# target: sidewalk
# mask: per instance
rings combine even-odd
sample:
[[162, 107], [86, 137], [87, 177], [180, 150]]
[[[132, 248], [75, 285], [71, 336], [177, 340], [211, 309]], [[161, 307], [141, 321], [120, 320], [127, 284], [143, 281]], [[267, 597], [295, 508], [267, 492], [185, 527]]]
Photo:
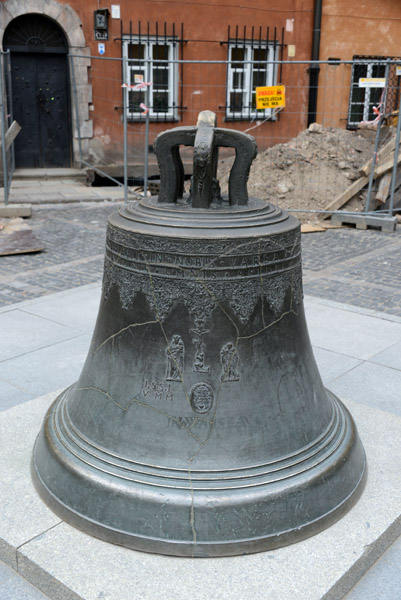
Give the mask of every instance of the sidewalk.
[[[37, 404], [45, 404], [36, 423], [39, 427], [43, 411], [55, 394], [38, 401], [37, 397], [67, 386], [78, 377], [86, 355], [95, 321], [100, 292], [100, 282], [5, 307], [0, 310], [0, 327], [3, 334], [0, 344], [0, 388], [2, 416], [9, 423], [24, 421], [24, 415]], [[317, 362], [325, 385], [341, 398], [352, 403], [392, 414], [392, 421], [401, 424], [401, 318], [376, 313], [311, 297], [306, 297], [307, 320]], [[77, 576], [68, 561], [68, 548], [64, 546], [56, 561], [47, 554], [45, 533], [48, 528], [59, 529], [59, 520], [43, 506], [40, 513], [45, 512], [44, 522], [32, 521], [29, 515], [19, 513], [20, 499], [12, 498], [12, 507], [4, 511], [0, 531], [0, 557], [12, 565], [12, 534], [4, 521], [5, 516], [12, 511], [21, 520], [17, 554], [20, 573], [48, 592], [50, 598], [101, 598], [101, 589], [95, 581], [83, 585], [84, 571]], [[374, 599], [399, 600], [401, 585], [401, 542], [399, 539], [348, 595], [349, 600]], [[41, 598], [36, 589], [28, 587], [21, 579], [3, 566], [0, 570], [0, 594], [2, 598], [24, 598], [34, 600]], [[113, 565], [113, 581], [108, 581], [108, 591], [104, 598], [110, 600], [153, 599], [157, 596], [129, 592], [137, 575], [131, 574], [128, 580], [118, 584], [114, 581], [119, 569]], [[383, 534], [381, 553], [400, 532], [401, 523], [389, 526]], [[300, 589], [295, 597], [310, 600], [321, 597], [312, 590]], [[401, 448], [400, 440], [390, 440], [398, 459]], [[401, 488], [392, 490], [393, 501], [401, 500]], [[366, 522], [374, 522], [377, 517], [373, 506], [373, 514], [366, 514]], [[53, 595], [58, 580], [62, 595]], [[210, 599], [223, 597], [216, 591], [216, 595], [198, 596]], [[332, 557], [333, 565], [340, 557], [334, 551]], [[29, 431], [32, 443], [37, 431]], [[35, 494], [32, 489], [24, 492], [34, 498]], [[70, 532], [75, 536], [75, 530], [63, 525]], [[99, 576], [99, 585], [104, 585], [105, 581]], [[15, 492], [21, 491], [21, 485], [16, 485]], [[29, 472], [29, 459], [24, 469]], [[314, 569], [319, 570], [319, 565], [314, 563]], [[21, 595], [21, 585], [25, 591]], [[119, 595], [125, 589], [125, 595]]]
[[[394, 541], [401, 532], [400, 435], [391, 434], [401, 426], [401, 309], [400, 230], [393, 234], [345, 229], [302, 236], [304, 279], [308, 325], [317, 362], [325, 385], [349, 405], [361, 434], [366, 435], [366, 418], [375, 430], [363, 442], [372, 453], [368, 482], [375, 482], [374, 462], [382, 460], [382, 475], [374, 503], [367, 507], [361, 523], [355, 516], [370, 496], [364, 496], [344, 521], [313, 538], [282, 551], [235, 558], [233, 563], [218, 560], [172, 562], [114, 547], [86, 536], [61, 523], [38, 499], [29, 481], [29, 462], [32, 446], [45, 410], [57, 391], [76, 380], [85, 360], [97, 314], [107, 218], [120, 204], [112, 202], [36, 206], [29, 223], [46, 248], [41, 254], [3, 257], [0, 262], [0, 423], [3, 427], [0, 462], [5, 474], [0, 482], [3, 510], [0, 519], [0, 561], [0, 597], [4, 600], [38, 600], [45, 597], [37, 588], [45, 590], [51, 600], [119, 600], [148, 599], [178, 600], [190, 584], [193, 599], [210, 600], [253, 597], [265, 600], [284, 600], [287, 596], [277, 587], [279, 578], [291, 600], [341, 599], [354, 583], [347, 600], [401, 600], [401, 540]], [[227, 573], [228, 592], [216, 585], [216, 576]], [[289, 562], [289, 579], [285, 582], [277, 565]], [[397, 466], [395, 477], [384, 478], [390, 461]], [[334, 531], [341, 532], [339, 545], [327, 543]], [[318, 561], [314, 555], [323, 539], [324, 560]], [[347, 572], [340, 577], [337, 571], [347, 558]], [[137, 556], [137, 573], [127, 568]], [[265, 588], [258, 591], [254, 586], [265, 577]], [[384, 446], [390, 454], [388, 461], [379, 452]], [[391, 545], [389, 549], [369, 571], [369, 566]], [[206, 583], [200, 577], [201, 572], [211, 575]], [[239, 566], [224, 572], [224, 564]], [[304, 551], [305, 562], [296, 567]], [[355, 551], [358, 558], [348, 555]]]
[[[91, 187], [86, 180], [86, 171], [77, 169], [18, 169], [14, 174], [8, 201], [12, 204], [21, 204], [28, 203], [34, 205], [87, 202], [120, 201], [124, 200], [124, 190], [122, 186], [114, 185], [99, 187]], [[3, 187], [0, 191], [0, 203], [4, 201], [4, 192]]]

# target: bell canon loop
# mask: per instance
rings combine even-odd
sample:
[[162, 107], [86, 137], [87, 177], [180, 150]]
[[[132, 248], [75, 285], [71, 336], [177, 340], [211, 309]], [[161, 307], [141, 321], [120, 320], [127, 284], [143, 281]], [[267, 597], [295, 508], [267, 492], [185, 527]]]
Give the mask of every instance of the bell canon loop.
[[[160, 195], [127, 204], [109, 218], [102, 295], [91, 346], [79, 380], [58, 397], [48, 411], [34, 448], [32, 471], [37, 490], [46, 503], [66, 521], [92, 535], [137, 550], [191, 557], [210, 557], [250, 553], [279, 547], [313, 535], [342, 516], [360, 496], [366, 472], [365, 456], [353, 419], [340, 400], [323, 386], [312, 351], [303, 310], [300, 225], [294, 217], [263, 200], [247, 197], [247, 182], [250, 166], [257, 152], [254, 138], [241, 132], [216, 127], [216, 115], [205, 110], [195, 127], [178, 127], [159, 134], [154, 146], [160, 169]], [[219, 147], [233, 147], [236, 155], [229, 179], [229, 197], [222, 197], [216, 174]], [[184, 193], [184, 172], [179, 146], [193, 146], [193, 174], [189, 193]]]

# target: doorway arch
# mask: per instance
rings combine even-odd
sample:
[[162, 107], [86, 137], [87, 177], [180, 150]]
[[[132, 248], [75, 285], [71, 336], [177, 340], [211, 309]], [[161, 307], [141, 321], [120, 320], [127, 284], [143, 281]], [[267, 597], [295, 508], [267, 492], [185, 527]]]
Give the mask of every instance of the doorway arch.
[[5, 31], [3, 39], [3, 48], [11, 51], [11, 71], [13, 114], [14, 118], [21, 126], [21, 130], [15, 141], [15, 154], [16, 166], [20, 168], [55, 167], [71, 167], [72, 156], [71, 118], [68, 65], [67, 61], [68, 43], [63, 31], [52, 19], [42, 15], [29, 13], [17, 17], [10, 22]]

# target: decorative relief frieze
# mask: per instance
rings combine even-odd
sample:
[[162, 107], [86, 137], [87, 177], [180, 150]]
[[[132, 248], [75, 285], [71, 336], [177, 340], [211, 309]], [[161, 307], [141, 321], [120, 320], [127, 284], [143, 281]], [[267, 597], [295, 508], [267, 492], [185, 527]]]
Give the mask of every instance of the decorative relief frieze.
[[[286, 302], [286, 306], [294, 309], [302, 299], [301, 265], [298, 229], [284, 234], [274, 242], [269, 238], [259, 238], [253, 241], [228, 241], [178, 240], [144, 236], [128, 236], [109, 226], [104, 275], [104, 295], [108, 296], [112, 287], [117, 286], [123, 308], [129, 308], [138, 293], [143, 293], [156, 317], [163, 321], [177, 302], [184, 302], [195, 321], [205, 324], [212, 310], [220, 304], [228, 304], [238, 319], [245, 324], [252, 314], [259, 299], [264, 298], [268, 303], [274, 315], [278, 315]], [[195, 360], [196, 370], [206, 368], [202, 335], [194, 344], [197, 348]], [[136, 240], [137, 248], [132, 248], [132, 240]], [[121, 243], [130, 242], [131, 248]], [[185, 265], [177, 268], [178, 261]]]

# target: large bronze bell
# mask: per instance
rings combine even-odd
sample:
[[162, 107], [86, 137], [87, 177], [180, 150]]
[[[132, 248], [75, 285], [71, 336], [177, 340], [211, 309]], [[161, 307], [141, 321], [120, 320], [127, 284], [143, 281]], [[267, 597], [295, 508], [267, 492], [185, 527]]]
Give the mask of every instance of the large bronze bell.
[[[32, 470], [38, 491], [49, 506], [68, 522], [97, 537], [135, 549], [182, 556], [206, 557], [243, 554], [277, 547], [308, 537], [337, 520], [356, 500], [363, 487], [366, 459], [352, 418], [340, 401], [323, 386], [312, 352], [303, 311], [299, 221], [262, 200], [247, 197], [246, 182], [257, 147], [251, 136], [215, 126], [215, 115], [201, 112], [197, 127], [171, 129], [158, 136], [155, 145], [161, 176], [161, 195], [126, 205], [109, 218], [102, 299], [89, 353], [79, 381], [62, 393], [50, 408], [35, 445]], [[229, 182], [229, 200], [222, 200], [216, 174], [218, 146], [235, 147], [236, 155]], [[183, 194], [184, 176], [178, 146], [194, 146], [194, 170], [190, 194]]]

